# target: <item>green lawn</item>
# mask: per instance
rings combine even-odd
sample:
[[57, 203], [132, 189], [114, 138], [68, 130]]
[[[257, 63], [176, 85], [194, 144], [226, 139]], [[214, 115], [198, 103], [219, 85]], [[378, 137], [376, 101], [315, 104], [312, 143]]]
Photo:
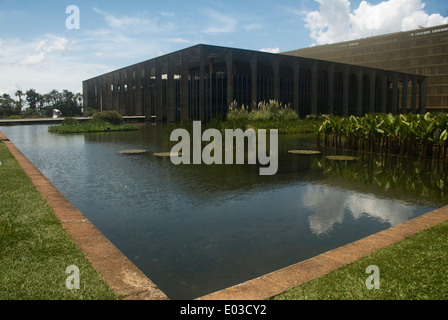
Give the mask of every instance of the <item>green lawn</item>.
[[[326, 275], [311, 281], [273, 298], [275, 300], [448, 300], [448, 221], [429, 229], [425, 230], [394, 245], [390, 246], [346, 266], [336, 270]], [[379, 289], [367, 289], [366, 280], [372, 273], [366, 274], [366, 268], [372, 265], [379, 267]]]
[[[0, 197], [1, 201], [0, 210], [0, 300], [109, 300], [118, 298], [109, 288], [102, 279], [99, 274], [91, 265], [71, 238], [65, 231], [51, 209], [47, 204], [28, 177], [20, 167], [3, 142], [0, 142]], [[66, 286], [67, 279], [72, 273], [66, 273], [66, 268], [72, 265], [78, 266], [79, 270], [80, 289], [69, 290]]]

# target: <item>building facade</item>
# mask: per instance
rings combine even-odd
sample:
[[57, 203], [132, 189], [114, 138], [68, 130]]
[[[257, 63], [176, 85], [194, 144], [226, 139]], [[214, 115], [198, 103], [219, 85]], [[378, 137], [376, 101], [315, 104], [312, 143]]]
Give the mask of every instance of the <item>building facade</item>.
[[410, 111], [417, 113], [426, 113], [426, 96], [427, 78], [420, 75], [296, 56], [287, 54], [279, 54], [207, 45], [198, 45], [130, 66], [93, 78], [83, 82], [84, 108], [92, 108], [99, 111], [113, 110], [127, 116], [144, 116], [149, 120], [173, 122], [187, 120], [197, 120], [206, 121], [216, 117], [226, 117], [229, 105], [233, 102], [253, 109], [261, 101], [276, 100], [290, 106], [302, 117], [311, 114], [334, 114], [343, 116], [379, 112], [390, 112], [394, 114]]
[[325, 60], [402, 72], [422, 75], [428, 77], [427, 92], [427, 105], [428, 111], [448, 111], [448, 24], [439, 26], [366, 38], [345, 42], [307, 48], [284, 53], [291, 55]]

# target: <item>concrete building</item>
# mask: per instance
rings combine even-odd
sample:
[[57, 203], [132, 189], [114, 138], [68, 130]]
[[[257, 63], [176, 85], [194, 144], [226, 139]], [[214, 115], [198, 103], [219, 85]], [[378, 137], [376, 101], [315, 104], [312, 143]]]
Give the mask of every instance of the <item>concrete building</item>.
[[259, 102], [274, 99], [289, 105], [302, 117], [311, 114], [361, 115], [373, 112], [390, 112], [395, 114], [409, 110], [422, 113], [426, 112], [426, 93], [427, 77], [416, 74], [394, 71], [282, 54], [277, 54], [207, 45], [198, 45], [130, 66], [93, 78], [83, 82], [84, 100], [84, 107], [101, 111], [114, 110], [126, 116], [145, 116], [149, 120], [173, 122], [183, 120], [199, 120], [206, 121], [214, 117], [225, 117], [229, 106], [234, 100], [240, 105], [255, 107]]
[[[448, 25], [442, 25], [431, 28], [427, 28], [372, 37], [339, 43], [295, 50], [284, 54], [338, 62], [402, 72], [422, 75], [428, 77], [427, 92], [427, 111], [448, 111]], [[410, 91], [411, 84], [409, 81], [408, 94]], [[408, 111], [412, 110], [407, 105]]]

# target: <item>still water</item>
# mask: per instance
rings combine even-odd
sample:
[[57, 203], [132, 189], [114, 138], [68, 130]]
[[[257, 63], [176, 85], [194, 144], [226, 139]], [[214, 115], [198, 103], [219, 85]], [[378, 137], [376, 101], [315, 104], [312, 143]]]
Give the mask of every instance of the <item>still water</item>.
[[[47, 125], [9, 126], [0, 129], [82, 213], [171, 299], [192, 299], [237, 284], [290, 265], [406, 221], [448, 203], [446, 195], [448, 183], [443, 165], [407, 159], [364, 157], [354, 162], [334, 162], [322, 159], [322, 155], [305, 156], [288, 154], [290, 149], [313, 149], [316, 145], [313, 137], [279, 136], [280, 165], [276, 176], [260, 176], [256, 167], [245, 165], [188, 165], [174, 166], [168, 158], [155, 157], [152, 153], [169, 151], [165, 143], [165, 127], [160, 125], [142, 124], [140, 130], [135, 132], [70, 135], [48, 134]], [[121, 155], [119, 151], [128, 149], [146, 149], [149, 153], [138, 155]]]

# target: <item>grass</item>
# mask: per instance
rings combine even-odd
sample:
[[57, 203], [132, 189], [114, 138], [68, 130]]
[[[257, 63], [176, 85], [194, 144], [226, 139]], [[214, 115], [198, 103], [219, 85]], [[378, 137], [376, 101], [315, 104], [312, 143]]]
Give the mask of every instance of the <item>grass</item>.
[[[3, 142], [0, 142], [0, 194], [1, 203], [0, 214], [0, 300], [115, 300], [119, 298], [110, 289], [102, 279], [100, 275], [91, 265], [71, 238], [65, 231], [53, 212], [11, 154]], [[76, 265], [80, 271], [80, 289], [69, 290], [66, 286], [66, 280], [71, 275], [66, 273], [66, 267]]]
[[59, 125], [55, 126], [51, 126], [48, 128], [49, 132], [54, 133], [70, 134], [71, 133], [88, 133], [99, 132], [122, 131], [131, 131], [138, 130], [138, 127], [132, 124], [112, 124], [106, 121], [98, 120], [89, 120], [85, 122], [78, 122], [73, 119], [67, 119]]
[[[304, 284], [272, 298], [272, 300], [448, 300], [448, 280], [446, 263], [448, 259], [448, 221], [429, 229], [425, 230], [398, 243], [382, 249], [370, 255], [321, 277]], [[366, 281], [370, 273], [366, 274], [366, 268], [371, 265], [379, 267], [379, 275], [380, 285], [379, 289], [367, 289]]]

